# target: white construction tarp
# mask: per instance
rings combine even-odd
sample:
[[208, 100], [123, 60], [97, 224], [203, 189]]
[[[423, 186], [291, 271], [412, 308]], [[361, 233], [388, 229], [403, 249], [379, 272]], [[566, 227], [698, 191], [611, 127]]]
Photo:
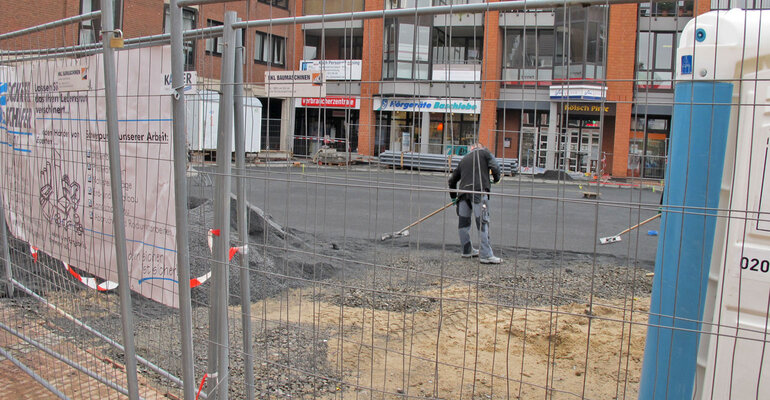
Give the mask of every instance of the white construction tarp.
[[[103, 65], [101, 54], [75, 60], [62, 58], [18, 63], [0, 70], [0, 161], [4, 173], [0, 179], [7, 223], [13, 235], [57, 259], [105, 280], [118, 282], [113, 225], [113, 211], [110, 181]], [[172, 164], [172, 112], [170, 95], [163, 92], [162, 77], [170, 72], [170, 49], [166, 47], [117, 51], [117, 114], [120, 140], [122, 195], [124, 201], [130, 283], [131, 289], [169, 306], [177, 307], [176, 235]], [[90, 90], [61, 91], [62, 76], [66, 76], [67, 87], [90, 87]], [[83, 79], [87, 84], [73, 86], [73, 79]]]

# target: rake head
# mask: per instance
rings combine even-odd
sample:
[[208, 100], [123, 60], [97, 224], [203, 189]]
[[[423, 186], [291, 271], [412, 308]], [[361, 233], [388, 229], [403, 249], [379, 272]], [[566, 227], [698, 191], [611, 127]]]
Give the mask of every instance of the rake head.
[[604, 237], [599, 239], [600, 244], [608, 244], [622, 241], [621, 236], [617, 235], [619, 236]]
[[386, 234], [382, 236], [381, 240], [383, 241], [389, 239], [402, 237], [409, 236], [409, 230], [402, 230], [404, 231], [395, 232]]

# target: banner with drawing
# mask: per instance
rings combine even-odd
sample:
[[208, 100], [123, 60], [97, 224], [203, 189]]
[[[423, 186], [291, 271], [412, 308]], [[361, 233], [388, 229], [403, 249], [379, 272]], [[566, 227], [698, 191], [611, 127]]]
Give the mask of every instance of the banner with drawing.
[[[64, 58], [17, 63], [0, 68], [0, 160], [4, 173], [0, 179], [7, 223], [12, 234], [53, 257], [76, 268], [108, 281], [118, 282], [113, 231], [113, 216], [108, 154], [102, 55], [95, 55], [77, 59]], [[176, 236], [171, 144], [172, 118], [171, 98], [162, 85], [162, 77], [170, 72], [170, 48], [159, 47], [116, 52], [119, 132], [121, 159], [122, 196], [124, 200], [130, 282], [131, 289], [169, 306], [177, 307]]]

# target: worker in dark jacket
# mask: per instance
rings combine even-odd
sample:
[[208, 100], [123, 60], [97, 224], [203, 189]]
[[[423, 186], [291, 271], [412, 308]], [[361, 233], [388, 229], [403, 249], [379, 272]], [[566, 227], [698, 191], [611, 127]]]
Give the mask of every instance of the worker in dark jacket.
[[[450, 196], [457, 205], [457, 211], [459, 219], [458, 227], [460, 240], [462, 248], [462, 258], [479, 257], [481, 263], [490, 264], [498, 264], [502, 262], [501, 258], [494, 256], [489, 240], [489, 208], [488, 203], [490, 187], [490, 170], [494, 184], [501, 180], [501, 172], [499, 164], [493, 155], [479, 143], [474, 143], [470, 148], [470, 152], [463, 157], [458, 166], [451, 175], [448, 182], [450, 190]], [[480, 237], [480, 249], [473, 248], [470, 234], [473, 215]], [[458, 190], [466, 192], [458, 195]]]

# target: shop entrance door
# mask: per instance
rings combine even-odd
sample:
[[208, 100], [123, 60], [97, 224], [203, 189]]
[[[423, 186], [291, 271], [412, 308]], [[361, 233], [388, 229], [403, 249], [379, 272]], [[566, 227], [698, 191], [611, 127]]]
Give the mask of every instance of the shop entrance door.
[[593, 173], [598, 172], [599, 148], [600, 130], [596, 129], [588, 129], [584, 128], [581, 130], [580, 143], [580, 157], [577, 164], [579, 172], [588, 173]]
[[564, 129], [560, 139], [559, 168], [571, 172], [588, 173], [597, 171], [600, 152], [599, 148], [600, 130], [593, 128], [584, 128], [570, 128]]
[[557, 168], [560, 170], [565, 170], [573, 172], [577, 170], [578, 144], [579, 144], [580, 130], [579, 128], [567, 128], [562, 131], [559, 140], [559, 146]]
[[519, 160], [521, 168], [530, 168], [534, 167], [537, 161], [536, 146], [538, 139], [538, 128], [530, 127], [522, 127], [520, 133], [519, 156]]

